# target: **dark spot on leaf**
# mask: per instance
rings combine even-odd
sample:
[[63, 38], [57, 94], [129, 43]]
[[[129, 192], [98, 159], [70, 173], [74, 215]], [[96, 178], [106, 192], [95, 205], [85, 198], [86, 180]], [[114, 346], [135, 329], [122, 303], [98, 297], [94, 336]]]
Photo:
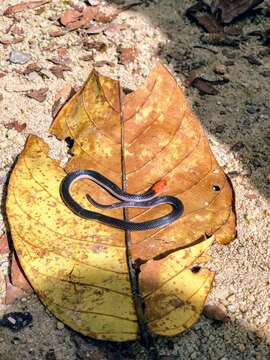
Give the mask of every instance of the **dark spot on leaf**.
[[198, 265], [194, 266], [191, 268], [192, 273], [198, 273], [200, 271], [201, 267]]
[[70, 137], [66, 137], [65, 140], [69, 149], [71, 149], [73, 147], [74, 143], [74, 139], [73, 139]]

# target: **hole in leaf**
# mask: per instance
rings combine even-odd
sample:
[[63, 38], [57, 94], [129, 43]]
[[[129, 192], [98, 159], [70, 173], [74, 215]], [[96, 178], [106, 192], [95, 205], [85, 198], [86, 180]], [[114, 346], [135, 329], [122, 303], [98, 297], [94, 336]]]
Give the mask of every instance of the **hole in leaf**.
[[213, 190], [213, 191], [217, 192], [221, 190], [219, 185], [214, 184], [212, 188]]
[[125, 95], [127, 95], [133, 91], [133, 90], [125, 87], [124, 89], [123, 87], [123, 91]]
[[198, 273], [200, 271], [201, 267], [202, 266], [196, 265], [191, 268], [192, 273]]
[[73, 147], [74, 143], [74, 139], [73, 139], [70, 137], [66, 137], [65, 140], [69, 149], [71, 149]]

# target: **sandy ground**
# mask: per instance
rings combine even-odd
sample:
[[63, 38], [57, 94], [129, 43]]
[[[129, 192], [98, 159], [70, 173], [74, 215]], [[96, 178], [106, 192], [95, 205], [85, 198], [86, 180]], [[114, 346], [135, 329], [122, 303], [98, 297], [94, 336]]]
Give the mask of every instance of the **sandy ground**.
[[[187, 92], [194, 111], [199, 117], [208, 134], [213, 152], [231, 179], [235, 191], [238, 226], [238, 238], [228, 246], [214, 245], [212, 249], [213, 260], [208, 266], [216, 272], [215, 283], [207, 302], [211, 304], [223, 304], [230, 319], [227, 323], [218, 323], [202, 316], [197, 324], [181, 335], [171, 338], [156, 338], [156, 344], [160, 355], [174, 356], [166, 359], [254, 359], [259, 360], [269, 358], [270, 319], [269, 306], [269, 251], [268, 247], [270, 206], [268, 201], [270, 177], [269, 164], [269, 145], [270, 89], [269, 80], [270, 60], [269, 55], [257, 55], [266, 49], [258, 38], [251, 37], [237, 48], [221, 46], [209, 46], [213, 51], [195, 47], [202, 44], [200, 38], [206, 32], [186, 18], [183, 13], [194, 1], [163, 0], [159, 1], [151, 0], [119, 15], [114, 22], [128, 24], [130, 28], [108, 35], [90, 35], [89, 40], [103, 41], [109, 46], [105, 52], [92, 51], [94, 61], [82, 61], [79, 57], [91, 53], [82, 48], [80, 37], [75, 31], [57, 39], [49, 36], [50, 31], [58, 29], [55, 19], [68, 6], [68, 1], [53, 1], [40, 16], [33, 10], [15, 15], [18, 21], [17, 26], [24, 30], [24, 41], [15, 45], [0, 46], [0, 72], [7, 72], [6, 76], [0, 79], [0, 93], [3, 98], [0, 102], [0, 183], [3, 190], [7, 175], [16, 157], [20, 152], [29, 133], [37, 134], [50, 144], [52, 156], [62, 159], [66, 158], [66, 146], [48, 134], [47, 130], [52, 120], [51, 111], [56, 94], [67, 84], [75, 86], [81, 85], [91, 70], [95, 61], [106, 60], [113, 62], [115, 67], [105, 65], [99, 68], [100, 73], [119, 79], [124, 87], [133, 89], [142, 83], [153, 64], [159, 59], [169, 67], [179, 81], [183, 81], [184, 75], [196, 67], [199, 75], [211, 79], [230, 79], [226, 85], [218, 86], [219, 94], [214, 96], [200, 95], [197, 89], [189, 88]], [[45, 310], [34, 295], [20, 301], [8, 308], [1, 306], [0, 311], [29, 310], [33, 316], [33, 325], [15, 333], [0, 327], [0, 360], [19, 359], [71, 360], [80, 359], [148, 359], [147, 352], [137, 343], [122, 345], [101, 344], [97, 345], [92, 341], [86, 341], [66, 328]], [[8, 59], [12, 48], [32, 55], [32, 60], [43, 67], [43, 77], [36, 73], [25, 76], [19, 73], [27, 66], [11, 64]], [[53, 65], [47, 60], [56, 55], [60, 47], [67, 48], [67, 57], [71, 59], [72, 72], [65, 72], [64, 79], [57, 79], [48, 69]], [[237, 25], [243, 27], [243, 33], [270, 27], [270, 19], [263, 10], [238, 21]], [[117, 49], [119, 45], [126, 47], [138, 46], [138, 55], [135, 61], [127, 65], [119, 65]], [[40, 103], [25, 96], [25, 91], [49, 87], [47, 101]], [[7, 265], [7, 257], [0, 258], [0, 294], [4, 293], [3, 280]], [[7, 129], [4, 125], [15, 120], [26, 124], [26, 128], [20, 133], [13, 129]], [[0, 16], [0, 38], [8, 37], [4, 33], [13, 20]], [[218, 75], [213, 71], [220, 63], [226, 66], [225, 75]], [[3, 0], [0, 5], [0, 15], [7, 6], [19, 2]], [[256, 64], [251, 64], [246, 57], [253, 55], [260, 61]], [[5, 231], [4, 223], [0, 222], [1, 232]]]

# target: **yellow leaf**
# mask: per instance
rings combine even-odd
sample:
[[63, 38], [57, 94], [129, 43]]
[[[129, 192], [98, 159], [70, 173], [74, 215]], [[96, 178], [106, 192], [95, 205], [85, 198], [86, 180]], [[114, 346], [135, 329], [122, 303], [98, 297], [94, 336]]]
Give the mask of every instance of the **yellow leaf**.
[[[143, 86], [124, 98], [117, 81], [92, 73], [81, 90], [64, 106], [52, 124], [50, 131], [60, 139], [73, 138], [72, 157], [64, 169], [48, 156], [48, 146], [38, 137], [30, 136], [12, 173], [8, 189], [7, 212], [15, 247], [22, 266], [30, 282], [41, 299], [58, 318], [77, 331], [94, 338], [117, 341], [133, 340], [141, 336], [140, 332], [146, 324], [153, 334], [174, 335], [189, 327], [198, 319], [213, 279], [213, 274], [206, 268], [194, 273], [191, 267], [207, 258], [205, 254], [215, 236], [220, 243], [227, 243], [235, 237], [235, 219], [232, 207], [232, 189], [225, 175], [212, 154], [200, 123], [192, 113], [182, 90], [165, 67], [159, 64], [153, 70]], [[160, 180], [166, 180], [167, 184], [164, 194], [179, 197], [184, 205], [184, 214], [180, 219], [164, 228], [128, 233], [97, 222], [78, 217], [61, 200], [59, 189], [61, 182], [67, 173], [79, 169], [91, 169], [100, 172], [121, 187], [125, 181], [129, 193], [141, 193]], [[88, 202], [85, 195], [90, 194], [97, 202], [109, 204], [116, 201], [106, 191], [86, 180], [79, 180], [72, 188], [72, 195], [83, 207], [96, 211], [95, 207]], [[159, 217], [168, 212], [167, 205], [148, 209], [129, 209], [129, 219], [140, 222]], [[100, 210], [110, 216], [124, 218], [121, 209], [112, 210]], [[141, 314], [143, 306], [135, 295], [137, 291], [141, 292], [145, 307], [144, 319]], [[139, 276], [131, 266], [130, 262], [141, 264]]]

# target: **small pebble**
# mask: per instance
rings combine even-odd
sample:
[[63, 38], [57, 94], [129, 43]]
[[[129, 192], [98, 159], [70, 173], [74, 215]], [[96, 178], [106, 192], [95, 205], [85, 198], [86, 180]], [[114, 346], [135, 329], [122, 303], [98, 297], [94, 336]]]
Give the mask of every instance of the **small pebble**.
[[24, 53], [17, 51], [12, 50], [10, 53], [9, 57], [9, 61], [12, 63], [17, 64], [24, 64], [31, 60], [32, 58], [31, 54], [25, 53]]
[[63, 330], [65, 326], [62, 322], [58, 321], [56, 325], [56, 328], [59, 330]]
[[214, 70], [215, 72], [215, 73], [223, 75], [227, 72], [226, 66], [222, 64], [217, 64], [219, 65], [216, 65]]
[[238, 345], [238, 347], [240, 352], [244, 352], [245, 350], [245, 345], [241, 343]]
[[210, 319], [221, 321], [223, 321], [223, 322], [228, 320], [228, 317], [226, 313], [226, 307], [221, 304], [215, 305], [217, 304], [209, 304], [204, 307], [203, 312], [204, 316], [205, 316]]
[[229, 304], [227, 307], [230, 312], [234, 313], [236, 310], [236, 305], [234, 304]]

